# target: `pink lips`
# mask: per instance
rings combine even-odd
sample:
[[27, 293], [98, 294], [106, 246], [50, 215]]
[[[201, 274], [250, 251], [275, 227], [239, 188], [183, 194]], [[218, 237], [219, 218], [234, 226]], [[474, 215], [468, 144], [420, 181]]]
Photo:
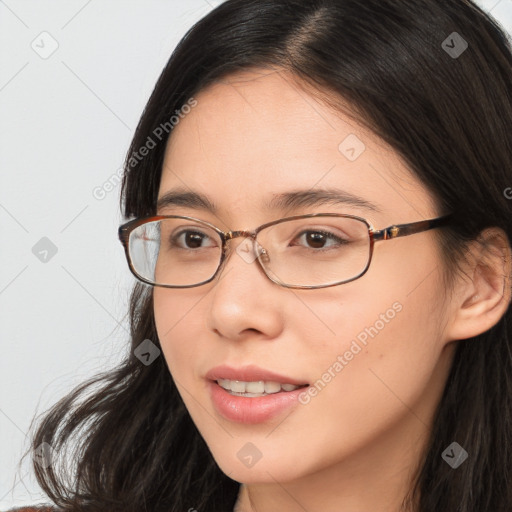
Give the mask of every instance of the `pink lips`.
[[308, 385], [305, 382], [262, 369], [252, 365], [236, 369], [228, 366], [224, 365], [211, 369], [205, 376], [208, 382], [208, 386], [213, 405], [218, 413], [228, 420], [240, 423], [259, 423], [267, 421], [293, 406], [298, 404], [298, 395], [304, 391], [302, 387], [292, 391], [284, 391], [260, 397], [252, 397], [236, 396], [231, 394], [215, 382], [220, 379], [236, 380], [248, 382], [259, 381], [269, 381], [300, 386]]

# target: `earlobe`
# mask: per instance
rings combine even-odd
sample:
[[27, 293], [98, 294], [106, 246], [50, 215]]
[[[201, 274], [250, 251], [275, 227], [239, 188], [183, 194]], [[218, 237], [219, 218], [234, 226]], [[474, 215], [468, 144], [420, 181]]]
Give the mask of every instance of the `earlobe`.
[[498, 228], [489, 228], [482, 232], [471, 248], [468, 260], [470, 261], [468, 275], [471, 279], [458, 283], [459, 293], [453, 297], [458, 297], [458, 303], [452, 313], [453, 317], [446, 334], [450, 340], [456, 340], [472, 338], [487, 331], [497, 324], [509, 308], [511, 300], [512, 270], [512, 251], [505, 232]]

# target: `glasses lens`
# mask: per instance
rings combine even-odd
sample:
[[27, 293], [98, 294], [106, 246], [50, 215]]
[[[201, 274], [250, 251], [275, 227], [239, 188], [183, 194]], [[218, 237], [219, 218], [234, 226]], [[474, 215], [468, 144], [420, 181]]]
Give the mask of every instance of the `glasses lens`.
[[[290, 286], [326, 286], [352, 280], [362, 274], [367, 268], [370, 252], [370, 241], [367, 224], [360, 220], [347, 217], [327, 216], [317, 216], [279, 222], [260, 231], [256, 239], [264, 251], [259, 253], [258, 259], [270, 277], [279, 283]], [[206, 224], [188, 219], [178, 218], [169, 218], [141, 224], [131, 232], [129, 240], [129, 252], [132, 266], [136, 274], [144, 280], [156, 284], [171, 286], [193, 286], [209, 280], [216, 272], [220, 262], [222, 250], [222, 240], [218, 233]]]
[[359, 220], [345, 217], [319, 216], [286, 221], [267, 227], [258, 234], [258, 242], [266, 251], [258, 257], [271, 277], [282, 284], [300, 286], [317, 286], [334, 284], [353, 279], [365, 271], [368, 264], [370, 251], [370, 241], [367, 224]]
[[222, 249], [222, 241], [218, 233], [207, 225], [187, 219], [175, 218], [170, 218], [150, 222], [140, 225], [131, 232], [129, 240], [129, 252], [133, 268], [140, 277], [155, 284], [175, 286], [188, 286], [200, 283], [211, 278], [217, 269], [220, 261]]

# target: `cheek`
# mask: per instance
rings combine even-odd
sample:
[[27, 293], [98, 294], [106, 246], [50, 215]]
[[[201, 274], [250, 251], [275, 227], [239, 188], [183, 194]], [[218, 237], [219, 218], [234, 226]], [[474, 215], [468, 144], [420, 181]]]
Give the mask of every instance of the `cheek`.
[[164, 356], [172, 376], [179, 382], [190, 381], [192, 370], [196, 367], [198, 355], [202, 347], [201, 342], [204, 338], [203, 332], [205, 328], [200, 319], [205, 317], [200, 311], [201, 305], [199, 301], [200, 297], [194, 299], [189, 291], [178, 291], [154, 288], [154, 312], [156, 328]]
[[[428, 390], [444, 345], [441, 332], [442, 308], [439, 302], [440, 289], [439, 272], [434, 272], [418, 286], [419, 277], [429, 273], [424, 262], [421, 269], [415, 269], [416, 263], [403, 265], [401, 278], [381, 278], [376, 288], [374, 278], [346, 284], [343, 293], [329, 300], [319, 300], [319, 295], [304, 301], [310, 311], [309, 320], [321, 326], [326, 335], [316, 336], [308, 327], [305, 313], [299, 321], [301, 338], [310, 346], [302, 345], [301, 357], [307, 358], [314, 384], [303, 397], [303, 405], [311, 410], [307, 414], [311, 427], [326, 431], [335, 430], [349, 439], [358, 431], [362, 440], [370, 431], [383, 427], [408, 410], [406, 404], [416, 404]], [[376, 266], [383, 277], [387, 274]], [[403, 275], [410, 275], [411, 279], [404, 279]]]
[[[309, 316], [304, 312], [295, 321], [297, 336], [301, 338], [297, 345], [299, 357], [308, 361], [309, 375], [317, 383], [318, 396], [324, 395], [326, 400], [337, 398], [347, 404], [354, 399], [367, 405], [377, 400], [372, 395], [376, 388], [385, 388], [385, 384], [401, 388], [414, 386], [415, 381], [421, 382], [422, 377], [429, 375], [439, 355], [440, 349], [437, 317], [427, 310], [424, 296], [407, 296], [389, 288], [387, 293], [367, 295], [354, 288], [354, 292], [348, 291], [341, 302], [330, 301], [324, 305], [312, 300], [308, 302]], [[386, 382], [379, 381], [379, 373], [385, 378]], [[324, 393], [324, 389], [330, 388], [331, 393]], [[313, 311], [322, 312], [314, 316]], [[310, 389], [311, 394], [316, 393]]]

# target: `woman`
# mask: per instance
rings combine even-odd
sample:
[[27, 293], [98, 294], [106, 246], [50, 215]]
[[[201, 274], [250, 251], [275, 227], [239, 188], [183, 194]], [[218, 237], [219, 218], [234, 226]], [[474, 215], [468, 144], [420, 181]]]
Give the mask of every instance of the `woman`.
[[[465, 0], [367, 0], [228, 0], [195, 25], [180, 42], [158, 81], [139, 124], [126, 160], [121, 207], [128, 221], [118, 231], [132, 272], [137, 278], [131, 301], [131, 351], [120, 368], [80, 387], [45, 415], [33, 436], [33, 450], [46, 453], [47, 464], [33, 463], [40, 485], [58, 507], [79, 511], [326, 511], [510, 511], [512, 458], [511, 255], [512, 143], [512, 55], [505, 34], [480, 8]], [[64, 458], [64, 448], [82, 427], [75, 458]], [[73, 460], [74, 478], [67, 485], [58, 459]], [[89, 386], [100, 383], [102, 387], [80, 403]]]

